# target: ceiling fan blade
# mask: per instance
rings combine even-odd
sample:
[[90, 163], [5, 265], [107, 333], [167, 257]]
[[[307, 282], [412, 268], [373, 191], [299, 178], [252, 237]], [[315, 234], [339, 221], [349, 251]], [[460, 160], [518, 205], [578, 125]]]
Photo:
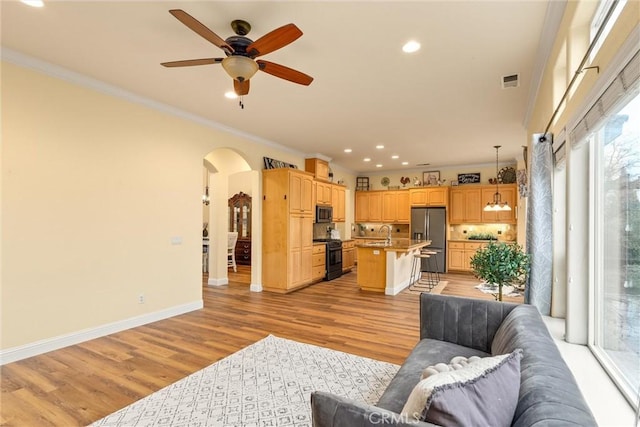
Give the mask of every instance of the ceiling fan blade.
[[186, 26], [199, 35], [218, 47], [230, 53], [234, 52], [234, 49], [224, 40], [203, 24], [187, 13], [180, 9], [173, 9], [168, 11]]
[[184, 60], [165, 62], [160, 64], [166, 67], [181, 67], [190, 66], [207, 65], [212, 64], [221, 63], [224, 58], [205, 58], [201, 59]]
[[314, 78], [301, 72], [272, 62], [261, 60], [257, 60], [260, 70], [267, 73], [280, 78], [303, 85], [310, 85]]
[[242, 82], [238, 82], [240, 81], [233, 79], [234, 85], [234, 89], [235, 93], [239, 96], [247, 95], [249, 92], [250, 84], [250, 80], [246, 80]]
[[283, 47], [291, 43], [300, 37], [303, 33], [295, 24], [291, 23], [274, 30], [258, 39], [246, 47], [246, 52], [253, 58], [267, 54]]

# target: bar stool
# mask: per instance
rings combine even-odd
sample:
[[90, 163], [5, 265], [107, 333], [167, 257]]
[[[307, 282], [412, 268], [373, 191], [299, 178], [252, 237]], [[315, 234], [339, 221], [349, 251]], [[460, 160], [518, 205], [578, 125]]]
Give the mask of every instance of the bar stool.
[[421, 269], [422, 259], [427, 259], [431, 258], [431, 254], [421, 252], [414, 255], [414, 256], [410, 278], [410, 284], [427, 284], [431, 289], [434, 285], [432, 274], [433, 273], [429, 272], [429, 276], [427, 280], [423, 282], [422, 279], [422, 271]]
[[433, 271], [429, 271], [431, 277], [435, 276], [435, 282], [436, 286], [440, 281], [440, 278], [437, 259], [436, 255], [441, 252], [440, 250], [428, 249], [424, 249], [420, 252], [423, 254], [427, 254], [431, 256], [429, 259], [430, 269]]

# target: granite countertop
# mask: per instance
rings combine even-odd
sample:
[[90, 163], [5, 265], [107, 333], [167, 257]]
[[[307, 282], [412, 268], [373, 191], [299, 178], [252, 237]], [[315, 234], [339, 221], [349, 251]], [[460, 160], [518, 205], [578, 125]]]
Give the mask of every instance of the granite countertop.
[[432, 242], [429, 240], [421, 240], [399, 239], [392, 239], [390, 245], [380, 245], [369, 243], [357, 244], [356, 246], [360, 248], [375, 249], [383, 249], [384, 251], [405, 252], [411, 251], [422, 247], [429, 246]]

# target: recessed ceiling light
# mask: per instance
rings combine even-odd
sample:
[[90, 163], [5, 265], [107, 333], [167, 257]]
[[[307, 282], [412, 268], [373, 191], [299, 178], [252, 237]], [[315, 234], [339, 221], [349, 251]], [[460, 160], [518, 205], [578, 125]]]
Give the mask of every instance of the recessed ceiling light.
[[365, 158], [362, 160], [365, 162], [370, 162], [371, 160], [371, 158], [367, 158], [369, 157]]
[[238, 97], [238, 96], [235, 92], [231, 91], [227, 91], [224, 96], [229, 99], [237, 99]]
[[343, 150], [345, 151], [343, 152], [347, 153], [351, 153], [352, 151], [352, 149], [348, 148]]
[[418, 42], [413, 40], [408, 42], [403, 45], [402, 50], [406, 53], [413, 53], [418, 51], [421, 47], [420, 43], [418, 43]]
[[376, 149], [384, 149], [384, 145], [376, 145]]
[[21, 2], [29, 6], [34, 7], [43, 7], [44, 5], [44, 4], [43, 0], [21, 0]]
[[391, 158], [393, 159], [397, 159], [400, 157], [397, 155], [392, 155]]
[[404, 161], [403, 163], [402, 161], [402, 165], [406, 165], [405, 166], [409, 164], [409, 162], [408, 161]]
[[376, 164], [377, 169], [378, 168], [380, 168], [384, 165], [380, 164]]

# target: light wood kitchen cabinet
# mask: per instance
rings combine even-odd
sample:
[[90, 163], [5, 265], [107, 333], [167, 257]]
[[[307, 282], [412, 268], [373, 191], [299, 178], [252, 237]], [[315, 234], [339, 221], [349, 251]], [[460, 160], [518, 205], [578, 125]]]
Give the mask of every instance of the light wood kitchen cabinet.
[[382, 196], [385, 191], [364, 191], [362, 192], [356, 192], [356, 197], [355, 218], [356, 222], [382, 222], [383, 211], [382, 206], [383, 201]]
[[332, 184], [316, 181], [314, 183], [316, 187], [316, 198], [315, 203], [318, 205], [332, 205]]
[[368, 191], [356, 192], [355, 201], [355, 222], [361, 222], [410, 223], [410, 215], [409, 194], [408, 190], [399, 190], [397, 191]]
[[313, 176], [309, 173], [297, 170], [284, 168], [263, 170], [263, 205], [262, 280], [265, 291], [288, 292], [311, 283], [312, 279], [313, 233]]
[[345, 205], [345, 187], [341, 185], [333, 184], [331, 187], [331, 204], [333, 208], [333, 222], [346, 222]]
[[325, 277], [326, 273], [326, 244], [324, 243], [313, 244], [312, 255], [312, 281], [315, 282], [320, 281]]
[[[512, 210], [510, 211], [486, 211], [482, 210], [482, 222], [489, 223], [493, 222], [502, 223], [508, 223], [515, 224], [517, 221], [516, 217], [517, 207], [517, 189], [515, 184], [508, 184], [504, 185], [499, 185], [498, 188], [502, 201], [508, 203]], [[483, 204], [482, 209], [489, 202], [493, 201], [496, 190], [496, 186], [483, 187], [481, 196]]]
[[289, 212], [308, 215], [313, 215], [313, 202], [312, 198], [313, 192], [313, 180], [312, 176], [304, 172], [292, 170], [294, 171], [289, 171], [288, 182], [289, 191], [288, 195], [289, 199]]
[[312, 173], [314, 175], [315, 179], [327, 182], [329, 181], [329, 165], [327, 161], [321, 159], [315, 158], [306, 158], [305, 161], [305, 170]]
[[448, 252], [447, 256], [448, 264], [448, 270], [465, 271], [472, 271], [470, 262], [472, 257], [479, 248], [483, 247], [487, 244], [483, 242], [456, 242], [448, 241]]
[[409, 194], [408, 190], [400, 190], [396, 191], [386, 191], [382, 193], [382, 221], [390, 223], [406, 223], [410, 222], [410, 215]]
[[451, 224], [470, 223], [478, 223], [482, 222], [482, 207], [484, 207], [481, 201], [481, 196], [482, 194], [481, 187], [474, 187], [470, 188], [460, 188], [452, 189], [450, 193], [449, 214], [449, 221]]
[[447, 206], [449, 197], [448, 192], [448, 187], [435, 187], [431, 188], [413, 188], [409, 189], [410, 201], [410, 207], [418, 207], [431, 206], [438, 207]]
[[355, 266], [356, 254], [355, 240], [349, 240], [343, 241], [342, 252], [342, 264], [343, 272], [349, 271]]

